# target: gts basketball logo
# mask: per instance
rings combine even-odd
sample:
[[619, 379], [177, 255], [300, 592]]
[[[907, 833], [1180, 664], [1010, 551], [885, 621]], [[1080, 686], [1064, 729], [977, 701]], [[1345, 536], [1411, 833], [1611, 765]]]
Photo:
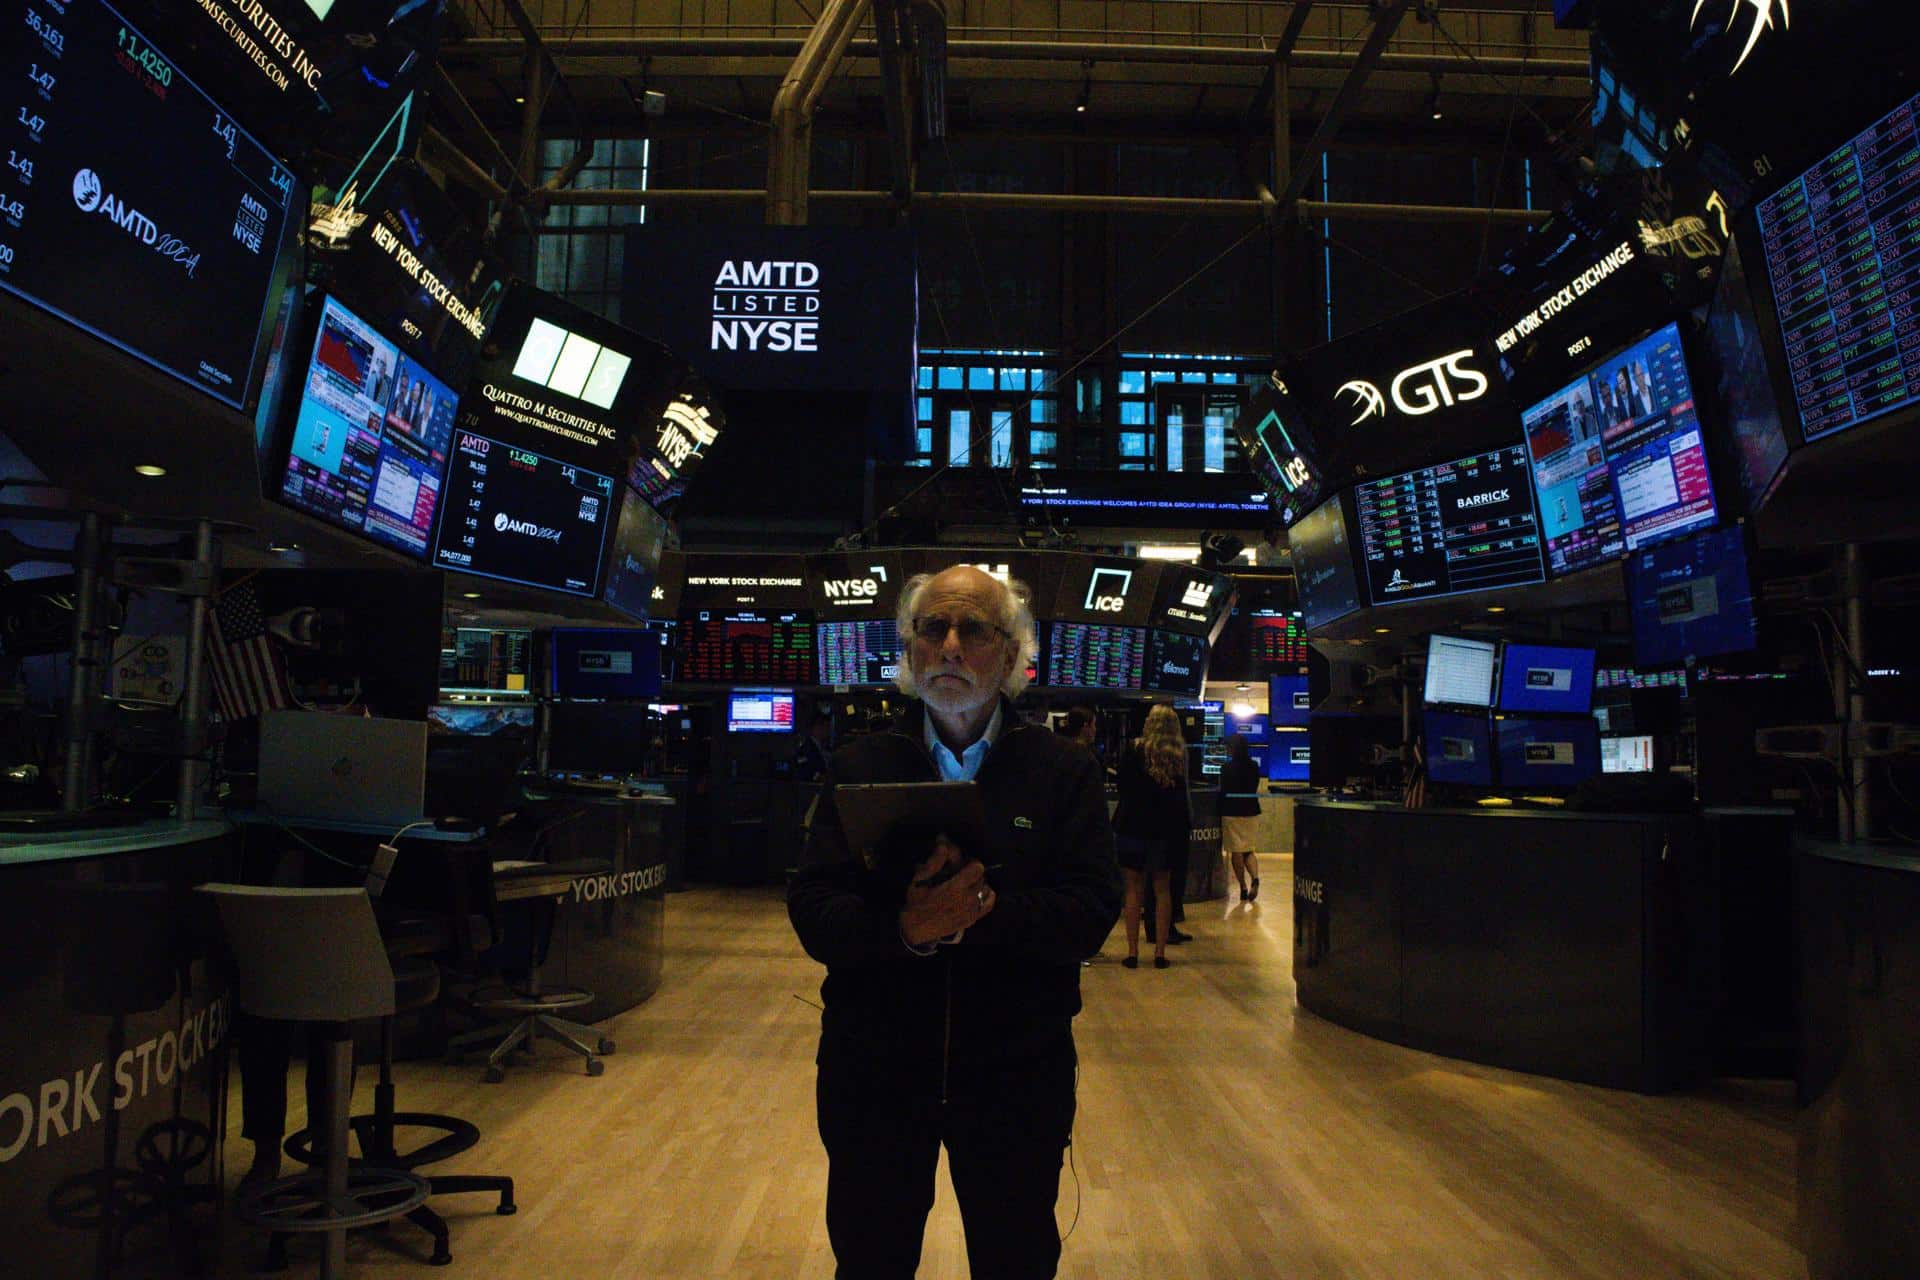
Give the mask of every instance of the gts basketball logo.
[[824, 592], [828, 599], [838, 603], [854, 603], [871, 600], [877, 597], [881, 584], [887, 581], [885, 565], [874, 565], [869, 568], [870, 577], [860, 579], [828, 580], [823, 583]]
[[[1474, 352], [1468, 348], [1404, 369], [1390, 383], [1389, 392], [1394, 405], [1406, 416], [1419, 417], [1460, 402], [1472, 401], [1486, 394], [1490, 384], [1485, 376], [1467, 364]], [[1363, 380], [1351, 380], [1336, 390], [1335, 396], [1352, 394], [1359, 413], [1350, 425], [1356, 426], [1370, 417], [1386, 418], [1386, 399], [1375, 385]]]
[[1091, 576], [1084, 606], [1089, 612], [1119, 613], [1123, 611], [1133, 575], [1131, 570], [1107, 568], [1095, 568]]
[[518, 534], [544, 540], [558, 542], [561, 537], [561, 530], [543, 527], [534, 522], [520, 520], [510, 517], [504, 511], [496, 514], [494, 521], [494, 527], [497, 532]]
[[1505, 488], [1456, 499], [1456, 509], [1472, 509], [1487, 505], [1509, 501], [1510, 490]]

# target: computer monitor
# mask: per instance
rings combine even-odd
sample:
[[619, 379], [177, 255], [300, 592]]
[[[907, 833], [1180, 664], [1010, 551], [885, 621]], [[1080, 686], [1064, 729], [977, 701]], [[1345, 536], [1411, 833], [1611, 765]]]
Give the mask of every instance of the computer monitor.
[[1600, 760], [1602, 773], [1640, 773], [1651, 772], [1653, 768], [1653, 737], [1646, 735], [1629, 736], [1603, 736], [1600, 740]]
[[1493, 699], [1495, 660], [1498, 646], [1493, 642], [1434, 634], [1430, 636], [1423, 702], [1433, 705], [1491, 707]]
[[1250, 659], [1255, 669], [1296, 670], [1307, 662], [1308, 646], [1306, 628], [1300, 610], [1254, 609], [1248, 615], [1248, 637]]
[[817, 678], [812, 615], [800, 612], [779, 613], [698, 611], [681, 619], [680, 651], [683, 656], [679, 679], [691, 683], [742, 684], [776, 680], [788, 685], [805, 685]]
[[1312, 749], [1310, 732], [1302, 729], [1275, 729], [1266, 745], [1265, 762], [1265, 776], [1272, 781], [1307, 782], [1311, 780]]
[[659, 631], [633, 628], [555, 628], [552, 633], [550, 690], [557, 699], [645, 699], [657, 695], [662, 685], [661, 653], [663, 636]]
[[899, 673], [903, 650], [896, 622], [891, 618], [871, 618], [858, 620], [820, 622], [816, 626], [816, 646], [819, 684], [826, 686], [886, 685], [893, 682]]
[[1585, 714], [1591, 710], [1596, 654], [1593, 649], [1508, 643], [1505, 647], [1501, 663], [1499, 707], [1507, 711]]
[[1147, 653], [1143, 677], [1143, 687], [1148, 690], [1180, 694], [1192, 697], [1200, 695], [1204, 688], [1207, 654], [1206, 638], [1153, 627], [1149, 633]]
[[532, 735], [535, 728], [537, 708], [533, 704], [509, 705], [467, 703], [436, 704], [428, 709], [429, 733], [442, 733], [462, 736]]
[[1589, 375], [1600, 407], [1600, 427], [1627, 552], [1715, 525], [1718, 513], [1695, 395], [1677, 324], [1671, 322], [1597, 366]]
[[728, 699], [728, 732], [733, 733], [758, 733], [789, 734], [795, 731], [795, 696], [792, 690], [743, 690], [733, 692]]
[[524, 629], [479, 628], [448, 628], [441, 645], [439, 685], [441, 693], [476, 698], [523, 698], [532, 696], [532, 631]]
[[1129, 691], [1144, 688], [1146, 661], [1146, 628], [1062, 621], [1048, 624], [1044, 684], [1049, 687]]
[[1312, 703], [1308, 676], [1302, 675], [1272, 676], [1269, 681], [1269, 719], [1273, 725], [1305, 728], [1309, 723]]
[[1729, 242], [1721, 264], [1720, 281], [1708, 315], [1708, 331], [1715, 363], [1717, 400], [1725, 417], [1733, 453], [1734, 469], [1749, 513], [1758, 511], [1771, 494], [1791, 452], [1768, 358], [1762, 343], [1752, 295], [1738, 242]]
[[1376, 607], [1468, 592], [1541, 583], [1546, 575], [1526, 448], [1517, 444], [1366, 482], [1354, 489], [1357, 537], [1370, 598]]
[[453, 434], [445, 491], [444, 517], [439, 523], [433, 562], [434, 566], [582, 596], [594, 596], [600, 588], [608, 530], [614, 519], [615, 486], [612, 478], [459, 428]]
[[1627, 578], [1637, 666], [1646, 667], [1672, 666], [1693, 658], [1752, 650], [1757, 646], [1757, 630], [1742, 531], [1736, 526], [1637, 552], [1629, 557]]
[[1584, 374], [1526, 409], [1522, 416], [1550, 571], [1558, 577], [1619, 556], [1625, 551], [1620, 516], [1607, 464], [1591, 374]]
[[1343, 496], [1337, 492], [1289, 529], [1288, 535], [1305, 625], [1308, 631], [1330, 624], [1360, 608], [1361, 602]]
[[1494, 752], [1489, 718], [1484, 714], [1473, 715], [1427, 710], [1424, 716], [1425, 755], [1428, 779], [1435, 783], [1490, 787], [1494, 782]]
[[654, 589], [667, 536], [667, 523], [645, 500], [631, 490], [624, 493], [607, 568], [603, 597], [610, 606], [632, 619], [643, 620], [649, 616], [653, 602]]
[[548, 744], [547, 767], [550, 772], [620, 777], [635, 774], [647, 767], [649, 746], [655, 731], [646, 704], [619, 702], [558, 702], [548, 705]]
[[1494, 729], [1497, 741], [1500, 785], [1513, 788], [1534, 787], [1569, 788], [1599, 773], [1598, 726], [1591, 716], [1557, 718], [1516, 715], [1495, 716]]

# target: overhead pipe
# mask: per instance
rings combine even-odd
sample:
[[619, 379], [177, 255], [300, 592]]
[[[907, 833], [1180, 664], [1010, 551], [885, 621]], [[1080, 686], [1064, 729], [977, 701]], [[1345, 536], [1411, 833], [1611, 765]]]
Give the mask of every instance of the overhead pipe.
[[1347, 116], [1359, 99], [1368, 78], [1384, 57], [1385, 49], [1409, 7], [1410, 0], [1385, 0], [1383, 6], [1376, 10], [1373, 27], [1351, 69], [1308, 143], [1300, 164], [1278, 195], [1283, 208], [1300, 200], [1318, 165], [1317, 161], [1331, 145]]
[[806, 222], [811, 142], [811, 120], [820, 96], [831, 79], [866, 13], [871, 0], [831, 0], [800, 48], [775, 97], [772, 112], [768, 172], [766, 221], [771, 225], [802, 225]]

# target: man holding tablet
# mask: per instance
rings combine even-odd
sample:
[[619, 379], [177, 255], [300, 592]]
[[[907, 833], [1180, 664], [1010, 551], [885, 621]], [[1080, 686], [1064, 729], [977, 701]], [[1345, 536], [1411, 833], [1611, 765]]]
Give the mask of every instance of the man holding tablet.
[[[1053, 1277], [1061, 1249], [1052, 1209], [1074, 1116], [1076, 1059], [1071, 1024], [1080, 1007], [1080, 960], [1097, 952], [1120, 912], [1120, 887], [1100, 768], [1090, 753], [1019, 717], [1012, 704], [1038, 648], [1026, 587], [958, 565], [903, 585], [897, 619], [906, 650], [898, 685], [916, 701], [891, 731], [860, 737], [835, 753], [805, 861], [788, 894], [790, 917], [807, 954], [827, 965], [817, 1087], [819, 1128], [829, 1157], [827, 1221], [841, 1280], [907, 1280], [917, 1268], [940, 1149], [945, 1145], [974, 1277], [1002, 1280]], [[932, 822], [900, 821], [853, 849], [846, 833], [875, 827], [854, 817], [866, 791], [899, 793], [891, 784], [972, 782], [973, 821], [961, 820], [951, 785], [926, 792]]]

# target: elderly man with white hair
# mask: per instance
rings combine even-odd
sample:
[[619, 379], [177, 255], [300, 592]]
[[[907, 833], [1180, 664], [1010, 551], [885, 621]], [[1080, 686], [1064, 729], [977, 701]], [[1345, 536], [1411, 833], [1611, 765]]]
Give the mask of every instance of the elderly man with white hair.
[[[1097, 952], [1120, 912], [1120, 886], [1100, 767], [1088, 751], [1018, 717], [1010, 698], [1022, 691], [1037, 648], [1027, 589], [963, 564], [904, 584], [897, 619], [906, 649], [898, 684], [916, 699], [892, 731], [859, 737], [835, 753], [805, 862], [788, 895], [790, 917], [807, 954], [826, 965], [817, 1091], [819, 1129], [829, 1158], [827, 1222], [841, 1280], [908, 1280], [917, 1269], [940, 1149], [945, 1146], [974, 1278], [1037, 1280], [1055, 1275], [1061, 1250], [1053, 1210], [1074, 1115], [1076, 1063], [1071, 1021], [1080, 1008], [1080, 960]], [[961, 848], [942, 836], [908, 852], [901, 871], [867, 865], [846, 847], [833, 799], [833, 784], [972, 779], [981, 791], [987, 823], [978, 848]]]

